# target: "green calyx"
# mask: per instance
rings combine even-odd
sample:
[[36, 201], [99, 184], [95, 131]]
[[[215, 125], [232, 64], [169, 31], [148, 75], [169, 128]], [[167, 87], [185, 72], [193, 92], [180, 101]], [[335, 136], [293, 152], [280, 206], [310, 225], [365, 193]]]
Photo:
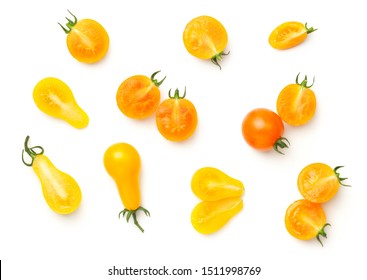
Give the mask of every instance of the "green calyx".
[[[24, 148], [22, 151], [22, 159], [23, 163], [27, 166], [32, 166], [35, 158], [36, 156], [44, 153], [44, 149], [40, 146], [38, 146], [28, 147], [29, 136], [27, 136], [24, 143]], [[31, 158], [31, 162], [29, 163], [25, 161], [24, 156], [24, 152], [26, 152]], [[38, 150], [40, 151], [37, 151]]]
[[68, 28], [66, 28], [62, 25], [59, 23], [58, 23], [64, 31], [66, 34], [70, 33], [70, 32], [75, 25], [76, 25], [77, 21], [77, 19], [75, 15], [73, 14], [68, 10], [69, 14], [73, 16], [73, 20], [72, 20], [67, 17], [65, 17], [68, 22], [67, 21], [66, 26]]
[[278, 149], [281, 149], [288, 148], [290, 144], [290, 143], [287, 138], [283, 137], [282, 137], [278, 139], [273, 146], [273, 149], [277, 152], [284, 155], [284, 153]]
[[315, 80], [315, 76], [313, 79], [313, 81], [311, 85], [307, 85], [308, 80], [307, 79], [307, 75], [305, 75], [305, 77], [302, 82], [299, 82], [298, 79], [300, 74], [299, 72], [296, 78], [296, 84], [301, 86], [303, 88], [311, 88], [314, 84]]
[[308, 28], [307, 25], [307, 23], [305, 23], [305, 26], [307, 34], [309, 34], [317, 30], [318, 29], [316, 29], [312, 27]]
[[227, 55], [231, 52], [225, 53], [224, 52], [224, 51], [221, 52], [215, 55], [211, 58], [211, 61], [221, 69], [221, 67], [218, 61], [222, 61], [223, 59], [223, 57], [221, 56]]
[[351, 185], [344, 184], [343, 181], [349, 179], [345, 177], [346, 178], [341, 177], [339, 172], [337, 171], [341, 168], [345, 166], [338, 166], [333, 169], [336, 176], [337, 176], [339, 183], [343, 186], [347, 187], [351, 187]]
[[140, 206], [140, 207], [134, 210], [130, 210], [126, 209], [126, 208], [119, 213], [119, 218], [121, 218], [121, 214], [124, 218], [126, 215], [126, 220], [128, 223], [130, 219], [132, 216], [135, 225], [140, 229], [140, 231], [144, 233], [144, 229], [142, 228], [138, 222], [137, 217], [136, 215], [139, 210], [143, 211], [146, 215], [146, 216], [150, 216], [150, 212], [146, 209]]
[[159, 82], [156, 78], [155, 80], [155, 75], [160, 72], [160, 71], [161, 70], [157, 71], [152, 74], [150, 80], [151, 78], [151, 80], [155, 85], [155, 86], [159, 87], [163, 82], [166, 78], [166, 76], [160, 81]]
[[325, 227], [328, 226], [332, 226], [328, 223], [326, 223], [319, 231], [316, 237], [319, 242], [321, 245], [322, 246], [323, 246], [323, 242], [322, 244], [320, 237], [321, 236], [325, 238], [327, 238], [327, 235], [325, 231]]
[[179, 91], [180, 90], [176, 89], [174, 94], [172, 97], [171, 93], [171, 89], [170, 89], [168, 94], [169, 98], [174, 99], [184, 99], [186, 95], [186, 88], [185, 86], [184, 94], [181, 96], [180, 97]]

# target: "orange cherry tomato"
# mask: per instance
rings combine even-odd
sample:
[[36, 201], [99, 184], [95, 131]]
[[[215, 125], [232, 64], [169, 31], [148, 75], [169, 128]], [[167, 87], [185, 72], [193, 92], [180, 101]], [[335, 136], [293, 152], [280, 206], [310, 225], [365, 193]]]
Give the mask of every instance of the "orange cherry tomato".
[[268, 109], [264, 108], [258, 108], [249, 112], [245, 117], [242, 123], [242, 134], [247, 143], [252, 147], [258, 150], [262, 150], [264, 151], [269, 150], [272, 148], [279, 153], [284, 154], [278, 149], [288, 148], [289, 141], [282, 136], [284, 132], [284, 125], [280, 117], [274, 112]]
[[186, 26], [183, 33], [183, 39], [185, 47], [190, 54], [198, 58], [206, 60], [210, 59], [213, 63], [221, 68], [218, 61], [222, 61], [222, 56], [229, 54], [224, 52], [228, 42], [228, 37], [227, 32], [223, 25], [216, 19], [212, 17], [208, 16], [200, 16], [191, 20]]
[[192, 102], [186, 99], [185, 100], [186, 92], [186, 87], [183, 96], [180, 96], [177, 88], [175, 94], [171, 97], [171, 89], [169, 92], [169, 99], [164, 100], [158, 107], [156, 113], [156, 124], [159, 131], [162, 136], [169, 140], [174, 141], [183, 141], [187, 139], [192, 136], [196, 129], [198, 121], [198, 118], [196, 109]]
[[274, 48], [279, 50], [283, 50], [291, 48], [296, 46], [300, 44], [305, 41], [308, 35], [309, 34], [317, 30], [312, 27], [308, 28], [307, 23], [303, 24], [299, 22], [285, 22], [274, 29], [271, 33], [268, 40], [270, 45]]
[[290, 125], [297, 126], [303, 125], [307, 123], [314, 116], [316, 109], [316, 98], [314, 92], [310, 89], [314, 83], [307, 85], [307, 75], [301, 83], [298, 81], [299, 73], [296, 78], [296, 84], [292, 84], [288, 85], [282, 90], [278, 96], [276, 106], [277, 112], [284, 122]]
[[109, 38], [108, 34], [102, 25], [96, 21], [92, 19], [85, 19], [78, 21], [76, 17], [69, 11], [69, 13], [73, 16], [73, 20], [66, 18], [68, 21], [66, 24], [66, 28], [59, 23], [59, 24], [67, 35], [67, 46], [70, 53], [74, 58], [81, 62], [88, 63], [95, 63], [101, 60], [106, 54], [108, 50], [109, 46]]
[[341, 178], [337, 170], [343, 166], [338, 166], [333, 169], [329, 166], [323, 163], [313, 163], [303, 168], [299, 174], [297, 182], [298, 188], [302, 196], [306, 199], [312, 202], [317, 203], [324, 203], [330, 200], [335, 196], [339, 189], [339, 185], [348, 186], [342, 182], [348, 178]]
[[160, 93], [159, 86], [162, 84], [166, 77], [159, 81], [155, 80], [155, 75], [161, 71], [156, 71], [158, 72], [153, 73], [150, 78], [143, 75], [136, 75], [129, 78], [122, 82], [118, 89], [116, 96], [117, 105], [121, 112], [128, 117], [135, 119], [143, 119], [148, 117], [152, 115], [156, 110], [159, 104], [160, 100]]
[[316, 237], [322, 246], [323, 245], [320, 239], [320, 236], [327, 238], [327, 235], [325, 231], [325, 227], [331, 225], [328, 223], [326, 223], [326, 216], [321, 204], [311, 202], [305, 199], [301, 199], [294, 202], [287, 208], [285, 216], [285, 223], [287, 231], [294, 237], [301, 240], [308, 240], [312, 239]]

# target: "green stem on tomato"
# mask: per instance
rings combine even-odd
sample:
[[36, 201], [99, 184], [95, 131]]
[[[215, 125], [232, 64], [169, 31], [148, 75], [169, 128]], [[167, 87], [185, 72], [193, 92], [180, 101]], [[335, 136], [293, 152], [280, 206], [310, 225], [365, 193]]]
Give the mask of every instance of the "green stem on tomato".
[[290, 144], [290, 143], [287, 138], [283, 137], [280, 138], [274, 143], [273, 148], [275, 151], [279, 153], [284, 155], [284, 153], [279, 150], [279, 148], [284, 149], [284, 148], [288, 148]]
[[[28, 147], [28, 142], [30, 137], [28, 136], [27, 136], [24, 143], [24, 148], [22, 151], [22, 159], [23, 163], [27, 166], [32, 166], [35, 158], [36, 156], [44, 153], [44, 151], [43, 147], [39, 146]], [[29, 163], [26, 162], [24, 158], [24, 152], [26, 152], [31, 158], [31, 162]], [[37, 149], [41, 150], [38, 152], [37, 153], [36, 149]]]
[[157, 82], [159, 81], [156, 79], [155, 80], [155, 75], [160, 72], [160, 71], [161, 70], [157, 71], [152, 74], [150, 80], [151, 78], [151, 80], [155, 85], [155, 86], [159, 87], [163, 82], [166, 78], [166, 75], [161, 81]]
[[345, 166], [338, 166], [333, 169], [335, 174], [336, 175], [338, 180], [341, 185], [347, 187], [351, 187], [351, 185], [344, 184], [343, 181], [349, 179], [345, 177], [346, 178], [340, 177], [340, 172], [339, 174], [338, 169], [342, 168], [343, 167]]
[[307, 76], [306, 74], [304, 80], [300, 83], [298, 80], [300, 74], [299, 72], [296, 78], [296, 84], [301, 86], [303, 88], [311, 88], [313, 86], [315, 81], [315, 77], [314, 76], [312, 84], [308, 86], [307, 83]]
[[67, 21], [66, 26], [68, 28], [66, 28], [62, 25], [59, 23], [58, 23], [64, 31], [66, 34], [70, 33], [70, 32], [75, 25], [76, 25], [77, 21], [77, 19], [75, 15], [73, 14], [68, 10], [69, 13], [73, 16], [73, 20], [72, 20], [67, 17], [64, 18], [66, 18], [68, 22]]
[[124, 218], [126, 214], [126, 220], [128, 223], [130, 219], [132, 216], [135, 225], [138, 227], [141, 232], [144, 232], [144, 230], [140, 225], [137, 219], [136, 213], [140, 210], [144, 212], [147, 215], [145, 216], [150, 216], [150, 212], [146, 209], [141, 206], [140, 207], [134, 210], [130, 210], [126, 209], [126, 208], [119, 213], [119, 218], [121, 218], [121, 214]]
[[328, 226], [332, 226], [328, 223], [326, 223], [319, 231], [316, 237], [320, 244], [323, 246], [323, 242], [322, 244], [320, 237], [321, 236], [325, 238], [327, 238], [327, 235], [325, 231], [325, 227]]
[[309, 34], [317, 30], [318, 29], [316, 29], [312, 27], [308, 28], [307, 25], [307, 23], [305, 23], [305, 26], [307, 34]]
[[174, 94], [172, 97], [171, 93], [171, 89], [170, 89], [168, 94], [169, 98], [174, 99], [184, 99], [186, 95], [186, 86], [185, 88], [184, 93], [181, 97], [179, 94], [179, 90], [177, 89], [176, 89]]
[[215, 55], [211, 58], [211, 61], [220, 68], [221, 71], [221, 67], [218, 61], [218, 60], [221, 61], [223, 60], [222, 56], [227, 55], [231, 52], [225, 53], [224, 52], [224, 51], [221, 52]]

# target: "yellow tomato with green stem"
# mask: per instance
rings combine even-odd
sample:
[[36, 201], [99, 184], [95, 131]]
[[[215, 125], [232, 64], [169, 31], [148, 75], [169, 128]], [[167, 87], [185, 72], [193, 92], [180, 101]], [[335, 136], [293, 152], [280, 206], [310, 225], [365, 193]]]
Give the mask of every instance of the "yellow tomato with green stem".
[[223, 56], [229, 54], [224, 52], [228, 42], [228, 35], [226, 30], [222, 23], [213, 17], [204, 15], [195, 18], [188, 22], [184, 30], [183, 35], [183, 39], [186, 50], [192, 55], [200, 59], [206, 60], [210, 59], [213, 63], [221, 68], [219, 61], [222, 61]]
[[[58, 169], [44, 153], [44, 149], [40, 146], [29, 147], [28, 143], [30, 137], [27, 136], [24, 144], [24, 148], [22, 152], [22, 160], [25, 165], [32, 167], [41, 182], [43, 195], [46, 202], [53, 211], [59, 214], [69, 214], [75, 211], [79, 206], [81, 202], [82, 194], [79, 186], [75, 179], [68, 174]], [[25, 152], [31, 159], [30, 163], [26, 162], [24, 156]]]
[[323, 247], [323, 244], [320, 237], [328, 238], [325, 230], [326, 226], [330, 226], [330, 224], [326, 222], [326, 215], [323, 208], [321, 204], [311, 202], [305, 199], [301, 199], [296, 201], [295, 201], [287, 208], [285, 216], [285, 222], [286, 228], [290, 235], [298, 239], [303, 240], [308, 240], [316, 238]]
[[298, 189], [302, 196], [306, 199], [312, 202], [317, 203], [323, 203], [327, 202], [333, 198], [337, 193], [339, 189], [340, 185], [349, 187], [351, 186], [344, 183], [347, 178], [342, 178], [338, 170], [344, 166], [338, 166], [333, 169], [329, 165], [322, 163], [312, 163], [303, 168], [299, 174], [297, 181]]
[[104, 166], [108, 174], [112, 177], [115, 182], [122, 202], [125, 207], [126, 208], [119, 213], [119, 217], [126, 217], [126, 221], [129, 222], [131, 216], [135, 225], [143, 232], [145, 231], [140, 225], [137, 218], [137, 211], [143, 211], [148, 217], [150, 214], [148, 210], [141, 206], [140, 181], [141, 159], [137, 150], [131, 145], [127, 143], [120, 142], [112, 145], [106, 150], [103, 158]]
[[66, 17], [67, 20], [66, 27], [65, 27], [58, 23], [67, 35], [66, 44], [67, 42], [67, 47], [71, 55], [77, 60], [84, 63], [95, 63], [101, 60], [106, 54], [109, 48], [109, 36], [107, 32], [102, 25], [98, 22], [92, 19], [83, 19], [78, 21], [75, 15], [73, 15], [69, 10], [69, 12], [73, 18], [72, 20]]
[[316, 110], [316, 98], [315, 94], [311, 88], [314, 83], [314, 78], [312, 84], [308, 85], [308, 80], [306, 75], [302, 82], [299, 82], [299, 73], [296, 78], [296, 84], [290, 84], [283, 88], [281, 92], [279, 93], [276, 104], [277, 112], [283, 121], [290, 125], [294, 126], [298, 126], [303, 125], [307, 123], [312, 119], [315, 114]]
[[288, 21], [290, 22], [285, 22], [275, 28], [271, 33], [268, 39], [269, 44], [274, 48], [279, 50], [283, 50], [287, 49], [292, 48], [300, 44], [306, 40], [309, 34], [317, 30], [312, 27], [308, 27], [307, 24], [303, 24], [299, 22], [293, 21]]

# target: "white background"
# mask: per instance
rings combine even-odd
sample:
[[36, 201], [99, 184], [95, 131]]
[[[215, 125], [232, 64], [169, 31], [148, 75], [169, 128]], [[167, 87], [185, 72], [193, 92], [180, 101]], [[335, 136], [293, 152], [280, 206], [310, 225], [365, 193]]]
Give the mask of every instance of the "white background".
[[[364, 255], [367, 248], [366, 237], [365, 131], [366, 127], [366, 66], [365, 13], [361, 1], [231, 1], [161, 1], [47, 1], [43, 0], [25, 1], [13, 0], [1, 4], [0, 85], [1, 102], [0, 119], [1, 130], [0, 237], [0, 255], [3, 279], [112, 279], [107, 270], [112, 267], [157, 268], [189, 268], [199, 271], [190, 277], [159, 277], [159, 279], [207, 279], [200, 275], [202, 266], [260, 266], [263, 272], [252, 279], [342, 279], [353, 276], [366, 277]], [[198, 127], [193, 138], [181, 143], [170, 143], [159, 134], [153, 117], [143, 121], [130, 120], [118, 110], [115, 100], [117, 88], [124, 79], [136, 74], [150, 75], [160, 69], [157, 79], [167, 75], [167, 80], [160, 86], [163, 101], [170, 89], [187, 87], [187, 96], [196, 106], [199, 118]], [[313, 89], [317, 97], [317, 111], [313, 120], [303, 127], [285, 127], [285, 135], [292, 144], [284, 156], [271, 152], [258, 152], [247, 146], [241, 135], [242, 118], [255, 107], [264, 107], [275, 110], [276, 97], [283, 87], [294, 82], [298, 72], [315, 78]], [[284, 227], [284, 213], [289, 204], [300, 198], [296, 183], [298, 174], [303, 167], [314, 162], [323, 162], [332, 166], [345, 165], [341, 171], [353, 188], [341, 188], [336, 197], [324, 206], [328, 222], [333, 225], [327, 228], [328, 238], [323, 240], [324, 248], [316, 240], [301, 241], [290, 236]], [[210, 236], [201, 235], [192, 228], [190, 221], [191, 210], [199, 201], [191, 192], [190, 181], [194, 171], [205, 166], [214, 166], [245, 183], [244, 209], [221, 230]], [[144, 235], [133, 225], [117, 218], [118, 212], [123, 208], [114, 183], [103, 167], [103, 155], [108, 146], [117, 142], [127, 142], [136, 147], [142, 159], [141, 185], [142, 203], [152, 214], [149, 218], [140, 213], [139, 220], [145, 231]], [[82, 203], [78, 211], [69, 216], [60, 216], [50, 210], [43, 199], [40, 183], [34, 172], [20, 161], [25, 135], [30, 135], [30, 144], [43, 146], [47, 155], [58, 168], [70, 174], [78, 181], [83, 193]], [[94, 65], [80, 64], [67, 52], [66, 36], [57, 24], [66, 22], [67, 8], [80, 18], [93, 18], [104, 26], [110, 37], [110, 49], [104, 60]], [[78, 130], [37, 110], [32, 98], [32, 91], [38, 81], [49, 76], [58, 77], [70, 86], [78, 103], [89, 114], [90, 122], [86, 129]], [[202, 61], [189, 55], [182, 42], [182, 32], [187, 22], [198, 15], [210, 15], [222, 22], [228, 33], [230, 55], [224, 57], [221, 70], [209, 61]], [[270, 32], [279, 24], [290, 20], [304, 22], [318, 29], [302, 45], [284, 52], [271, 49], [267, 41]], [[240, 279], [245, 277], [217, 276], [213, 279]], [[132, 279], [149, 279], [145, 276]]]

